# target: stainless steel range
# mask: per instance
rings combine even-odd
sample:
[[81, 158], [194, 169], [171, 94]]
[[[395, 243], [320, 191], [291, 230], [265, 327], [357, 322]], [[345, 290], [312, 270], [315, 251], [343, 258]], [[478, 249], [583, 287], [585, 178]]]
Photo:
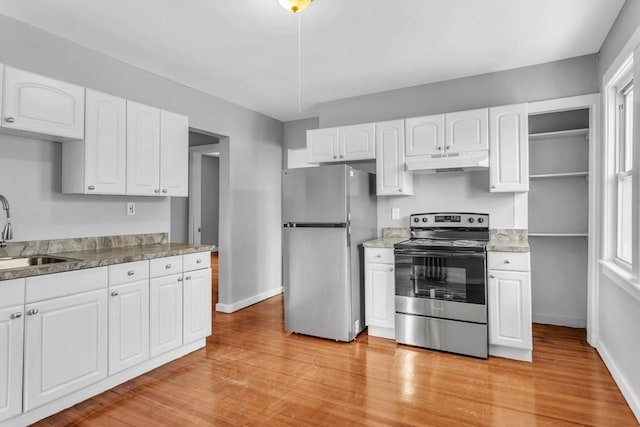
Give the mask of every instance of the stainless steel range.
[[395, 280], [396, 342], [483, 358], [488, 356], [486, 268], [486, 245], [489, 239], [489, 215], [472, 213], [427, 213], [410, 215], [411, 239], [395, 245]]

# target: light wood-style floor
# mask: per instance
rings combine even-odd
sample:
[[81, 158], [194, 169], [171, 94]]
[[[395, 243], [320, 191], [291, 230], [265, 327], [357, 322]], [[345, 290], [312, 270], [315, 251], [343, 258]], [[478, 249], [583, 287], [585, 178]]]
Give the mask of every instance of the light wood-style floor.
[[281, 426], [322, 425], [332, 426], [361, 425], [428, 426], [636, 426], [636, 421], [597, 353], [585, 343], [584, 330], [534, 325], [534, 362], [530, 364], [494, 357], [484, 360], [397, 345], [392, 341], [360, 335], [356, 341], [348, 344], [287, 333], [283, 327], [283, 296], [277, 296], [234, 314], [214, 313], [214, 332], [205, 348], [66, 410], [41, 422], [43, 426], [79, 425], [96, 426], [218, 425], [222, 426], [257, 425]]

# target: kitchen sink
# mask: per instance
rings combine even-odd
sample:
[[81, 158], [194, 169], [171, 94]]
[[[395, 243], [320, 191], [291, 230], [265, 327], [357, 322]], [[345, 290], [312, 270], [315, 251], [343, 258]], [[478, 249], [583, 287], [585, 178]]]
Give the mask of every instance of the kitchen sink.
[[0, 258], [0, 271], [9, 269], [20, 268], [35, 266], [39, 266], [52, 264], [71, 261], [77, 261], [74, 259], [56, 256], [38, 255], [32, 255], [34, 256], [22, 257], [10, 257]]

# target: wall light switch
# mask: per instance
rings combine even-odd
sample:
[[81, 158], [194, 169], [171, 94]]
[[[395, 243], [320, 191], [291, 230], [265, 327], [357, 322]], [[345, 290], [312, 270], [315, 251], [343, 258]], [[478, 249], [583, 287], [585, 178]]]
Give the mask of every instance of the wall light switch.
[[395, 220], [400, 219], [400, 209], [398, 208], [392, 208], [391, 211], [391, 219]]
[[128, 202], [127, 205], [127, 215], [135, 215], [135, 203], [131, 202]]

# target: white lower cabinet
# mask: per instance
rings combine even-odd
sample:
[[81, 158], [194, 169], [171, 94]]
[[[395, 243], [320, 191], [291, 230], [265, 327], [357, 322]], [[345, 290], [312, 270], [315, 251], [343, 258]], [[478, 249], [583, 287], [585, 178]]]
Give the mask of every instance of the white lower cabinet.
[[211, 335], [211, 315], [212, 311], [211, 302], [211, 272], [210, 268], [186, 272], [184, 274], [183, 288], [184, 304], [183, 340], [185, 344]]
[[394, 339], [395, 335], [395, 270], [393, 262], [393, 248], [365, 248], [365, 303], [366, 323], [368, 327], [368, 335]]
[[488, 313], [490, 353], [492, 355], [528, 361], [532, 361], [532, 330], [531, 307], [531, 284], [529, 268], [529, 253], [508, 253], [488, 252]]
[[148, 279], [109, 288], [109, 376], [149, 359], [149, 280]]
[[24, 410], [28, 411], [107, 377], [107, 292], [106, 283], [104, 289], [37, 302], [29, 303], [25, 306], [26, 312], [24, 390]]
[[183, 274], [177, 274], [155, 278], [150, 280], [150, 352], [151, 358], [181, 346], [183, 342], [183, 329], [182, 325], [183, 321]]
[[23, 305], [0, 309], [0, 422], [19, 414], [22, 412], [23, 348], [23, 334], [24, 326]]

